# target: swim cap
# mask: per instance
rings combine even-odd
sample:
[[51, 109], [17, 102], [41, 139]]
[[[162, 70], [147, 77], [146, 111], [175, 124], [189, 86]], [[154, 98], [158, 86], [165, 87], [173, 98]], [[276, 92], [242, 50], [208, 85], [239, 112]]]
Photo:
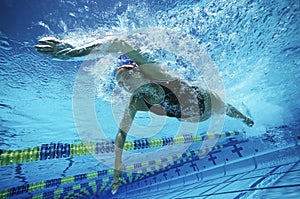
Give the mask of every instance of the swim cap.
[[131, 62], [131, 64], [129, 64], [121, 66], [117, 69], [116, 76], [116, 77], [117, 80], [118, 82], [121, 77], [124, 71], [124, 69], [131, 70], [139, 66], [134, 62]]
[[125, 70], [124, 69], [130, 70], [135, 68], [137, 66], [135, 65], [123, 65], [119, 67], [116, 72], [116, 80], [119, 81], [119, 79], [120, 79], [122, 75]]

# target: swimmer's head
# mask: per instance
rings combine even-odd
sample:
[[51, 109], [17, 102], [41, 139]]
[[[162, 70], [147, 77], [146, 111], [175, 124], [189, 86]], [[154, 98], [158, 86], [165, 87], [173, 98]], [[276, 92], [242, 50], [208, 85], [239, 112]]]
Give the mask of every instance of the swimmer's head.
[[118, 68], [116, 74], [116, 79], [120, 87], [124, 88], [127, 91], [132, 93], [136, 89], [140, 86], [143, 85], [146, 80], [145, 81], [145, 77], [143, 74], [140, 70], [139, 66], [135, 64], [130, 64], [132, 65], [124, 65]]
[[131, 65], [124, 65], [120, 67], [119, 67], [116, 72], [116, 79], [118, 83], [122, 78], [123, 78], [126, 73], [131, 70], [134, 69], [135, 66]]

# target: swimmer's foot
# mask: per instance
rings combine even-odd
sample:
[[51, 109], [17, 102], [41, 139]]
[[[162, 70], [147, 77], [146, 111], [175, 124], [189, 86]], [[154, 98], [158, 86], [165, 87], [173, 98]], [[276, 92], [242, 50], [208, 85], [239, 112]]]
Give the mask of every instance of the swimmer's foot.
[[247, 118], [243, 120], [243, 124], [244, 122], [247, 126], [252, 127], [254, 124], [253, 120], [252, 120], [248, 118]]
[[124, 169], [124, 164], [122, 163], [115, 169], [114, 170], [114, 175], [113, 186], [112, 191], [111, 191], [113, 195], [116, 193], [120, 185], [120, 178], [122, 177], [122, 173]]

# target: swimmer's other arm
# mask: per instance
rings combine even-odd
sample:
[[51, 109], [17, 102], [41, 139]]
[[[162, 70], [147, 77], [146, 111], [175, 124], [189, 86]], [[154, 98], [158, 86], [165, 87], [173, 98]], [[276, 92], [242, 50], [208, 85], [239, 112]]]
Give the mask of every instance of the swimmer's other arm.
[[117, 135], [115, 141], [115, 164], [114, 175], [112, 192], [114, 195], [117, 191], [119, 187], [120, 183], [120, 178], [122, 177], [122, 173], [124, 168], [124, 164], [122, 162], [122, 156], [125, 140], [126, 142], [126, 137], [129, 130], [131, 126], [136, 113], [139, 109], [143, 108], [139, 102], [137, 98], [132, 97], [129, 105], [125, 110], [124, 114], [121, 121]]

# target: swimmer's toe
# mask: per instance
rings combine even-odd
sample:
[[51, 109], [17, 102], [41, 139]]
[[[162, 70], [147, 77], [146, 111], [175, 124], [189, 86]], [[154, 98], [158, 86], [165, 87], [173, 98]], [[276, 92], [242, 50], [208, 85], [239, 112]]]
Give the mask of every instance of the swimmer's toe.
[[247, 126], [252, 127], [254, 124], [253, 120], [252, 120], [248, 118], [243, 121]]

